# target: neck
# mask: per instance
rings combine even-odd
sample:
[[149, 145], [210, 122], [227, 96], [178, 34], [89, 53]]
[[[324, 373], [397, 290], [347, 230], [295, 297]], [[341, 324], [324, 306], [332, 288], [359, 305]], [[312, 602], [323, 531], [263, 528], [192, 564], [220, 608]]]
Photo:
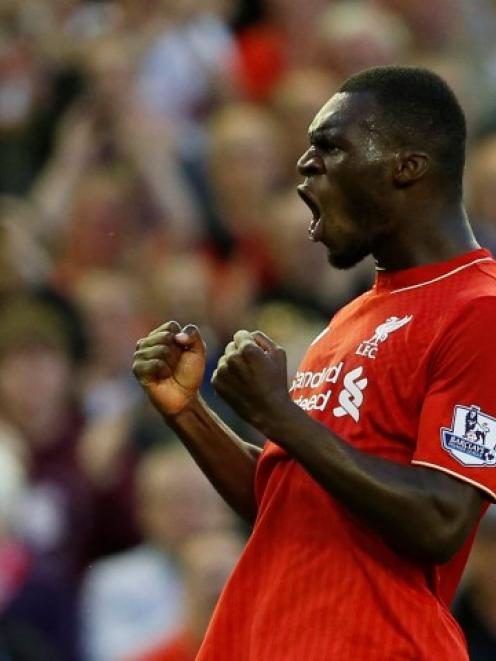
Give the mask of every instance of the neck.
[[397, 223], [398, 230], [387, 237], [382, 237], [380, 246], [372, 252], [379, 270], [394, 271], [445, 261], [480, 247], [475, 238], [464, 207], [461, 203], [452, 205], [446, 205], [443, 209], [435, 208], [435, 204], [430, 204], [429, 213], [422, 212], [411, 214]]

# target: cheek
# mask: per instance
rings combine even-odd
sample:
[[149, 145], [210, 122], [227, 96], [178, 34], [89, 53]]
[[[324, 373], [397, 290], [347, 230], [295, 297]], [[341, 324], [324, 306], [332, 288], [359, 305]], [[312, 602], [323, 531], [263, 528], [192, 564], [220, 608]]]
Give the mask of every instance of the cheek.
[[382, 186], [377, 185], [372, 182], [363, 181], [358, 185], [353, 183], [347, 182], [346, 194], [344, 196], [344, 210], [346, 214], [359, 231], [371, 232], [381, 220], [384, 213], [384, 204], [383, 199]]

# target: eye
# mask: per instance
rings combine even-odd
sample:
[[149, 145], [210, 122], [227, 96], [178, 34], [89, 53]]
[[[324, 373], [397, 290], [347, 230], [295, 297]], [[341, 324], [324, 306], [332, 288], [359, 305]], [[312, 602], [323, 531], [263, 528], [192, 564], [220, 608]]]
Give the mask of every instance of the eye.
[[331, 153], [335, 151], [339, 150], [339, 146], [330, 138], [322, 138], [315, 141], [315, 146], [320, 150], [327, 153]]

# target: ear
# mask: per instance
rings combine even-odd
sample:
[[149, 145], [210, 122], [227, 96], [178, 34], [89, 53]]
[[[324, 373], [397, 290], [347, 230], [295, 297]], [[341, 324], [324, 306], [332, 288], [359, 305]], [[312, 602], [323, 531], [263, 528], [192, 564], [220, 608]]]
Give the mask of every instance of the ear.
[[394, 171], [394, 180], [397, 185], [401, 187], [405, 187], [411, 185], [422, 178], [428, 172], [430, 165], [430, 158], [426, 153], [420, 152], [409, 152], [398, 153]]

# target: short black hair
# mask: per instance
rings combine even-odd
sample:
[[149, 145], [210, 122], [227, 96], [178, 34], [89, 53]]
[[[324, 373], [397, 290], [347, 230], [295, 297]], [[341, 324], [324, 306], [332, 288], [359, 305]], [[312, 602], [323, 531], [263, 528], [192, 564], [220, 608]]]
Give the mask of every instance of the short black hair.
[[389, 137], [401, 146], [422, 149], [428, 152], [437, 164], [440, 174], [445, 176], [456, 193], [461, 196], [463, 172], [465, 160], [466, 126], [465, 116], [460, 104], [452, 90], [441, 77], [428, 69], [403, 66], [382, 66], [365, 70], [348, 78], [338, 92], [370, 92], [379, 104]]

